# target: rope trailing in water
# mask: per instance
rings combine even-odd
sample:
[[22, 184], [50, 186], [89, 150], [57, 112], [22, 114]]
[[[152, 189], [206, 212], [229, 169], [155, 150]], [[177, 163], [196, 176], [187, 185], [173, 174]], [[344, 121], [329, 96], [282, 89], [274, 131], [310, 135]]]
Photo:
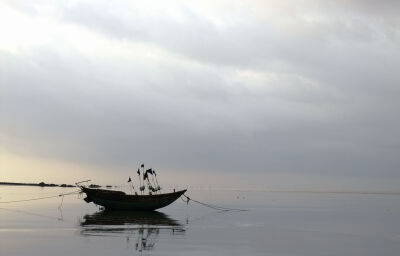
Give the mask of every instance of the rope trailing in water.
[[182, 199], [182, 200], [188, 204], [189, 204], [189, 201], [192, 201], [199, 204], [204, 206], [210, 208], [220, 211], [249, 211], [246, 209], [231, 208], [219, 206], [205, 203], [201, 202], [197, 200], [195, 200], [189, 197], [184, 194], [183, 195], [186, 199], [186, 201]]
[[68, 195], [78, 194], [81, 192], [79, 191], [74, 191], [76, 192], [65, 193], [57, 195], [45, 197], [34, 198], [28, 199], [18, 200], [8, 201], [4, 201], [0, 202], [1, 203], [3, 204], [8, 203], [15, 203], [31, 201], [47, 199], [61, 197], [65, 197], [63, 196]]

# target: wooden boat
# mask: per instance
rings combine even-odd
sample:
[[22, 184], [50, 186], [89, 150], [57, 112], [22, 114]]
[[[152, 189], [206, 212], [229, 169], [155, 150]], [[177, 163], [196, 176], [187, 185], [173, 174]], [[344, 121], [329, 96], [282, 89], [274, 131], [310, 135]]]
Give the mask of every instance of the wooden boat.
[[150, 211], [158, 209], [167, 206], [175, 201], [187, 191], [186, 189], [170, 193], [157, 194], [143, 195], [129, 195], [121, 191], [116, 191], [100, 189], [96, 189], [88, 188], [84, 186], [79, 186], [81, 189], [87, 196], [84, 200], [88, 203], [92, 202], [103, 207], [108, 210], [141, 210]]

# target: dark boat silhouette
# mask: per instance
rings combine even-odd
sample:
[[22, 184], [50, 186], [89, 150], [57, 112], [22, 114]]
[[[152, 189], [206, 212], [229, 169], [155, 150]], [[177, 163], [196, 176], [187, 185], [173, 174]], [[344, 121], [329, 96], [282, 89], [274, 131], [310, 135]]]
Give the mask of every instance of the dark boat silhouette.
[[121, 191], [117, 191], [100, 189], [94, 189], [83, 186], [79, 186], [82, 192], [88, 196], [84, 199], [87, 203], [92, 202], [103, 207], [108, 210], [133, 210], [150, 211], [158, 209], [167, 206], [175, 201], [187, 191], [186, 189], [175, 192], [169, 193], [156, 194], [142, 195], [129, 195]]

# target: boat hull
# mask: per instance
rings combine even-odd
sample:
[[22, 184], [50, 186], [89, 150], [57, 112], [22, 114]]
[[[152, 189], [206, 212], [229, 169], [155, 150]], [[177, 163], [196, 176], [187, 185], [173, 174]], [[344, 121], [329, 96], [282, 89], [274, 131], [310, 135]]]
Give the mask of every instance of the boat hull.
[[104, 207], [108, 210], [127, 210], [134, 211], [132, 210], [150, 211], [165, 207], [177, 200], [178, 198], [186, 192], [186, 189], [179, 191], [170, 193], [149, 195], [128, 195], [122, 192], [98, 189], [94, 189], [82, 187], [82, 192], [86, 193], [87, 197], [85, 200], [87, 202], [92, 202], [96, 204]]

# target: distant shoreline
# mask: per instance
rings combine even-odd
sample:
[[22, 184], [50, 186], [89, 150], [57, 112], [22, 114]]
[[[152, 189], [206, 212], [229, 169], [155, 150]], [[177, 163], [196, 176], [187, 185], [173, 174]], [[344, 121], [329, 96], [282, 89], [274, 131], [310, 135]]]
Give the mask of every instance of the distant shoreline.
[[31, 186], [48, 187], [66, 187], [64, 188], [76, 187], [75, 185], [65, 184], [57, 184], [41, 182], [39, 183], [28, 183], [10, 182], [0, 182], [0, 185], [17, 186]]

